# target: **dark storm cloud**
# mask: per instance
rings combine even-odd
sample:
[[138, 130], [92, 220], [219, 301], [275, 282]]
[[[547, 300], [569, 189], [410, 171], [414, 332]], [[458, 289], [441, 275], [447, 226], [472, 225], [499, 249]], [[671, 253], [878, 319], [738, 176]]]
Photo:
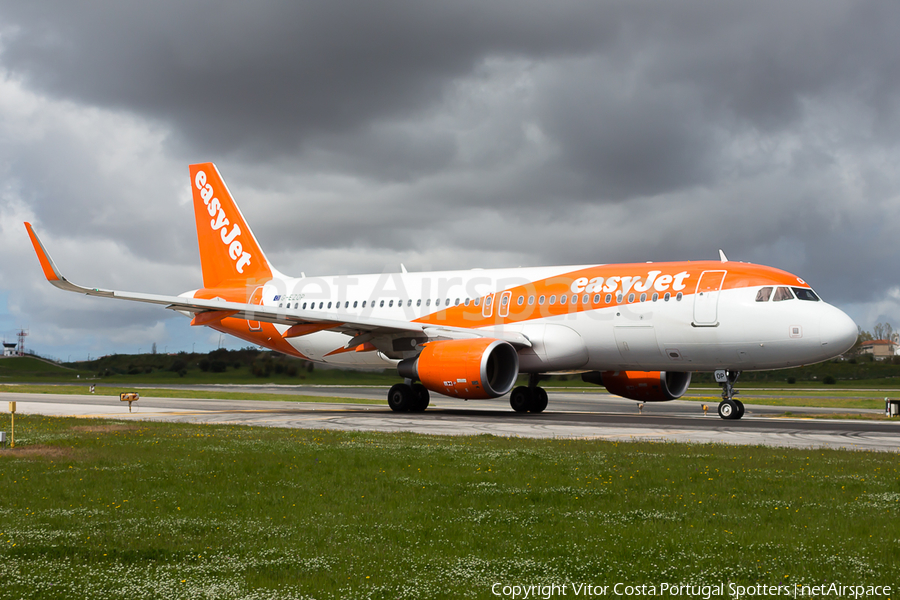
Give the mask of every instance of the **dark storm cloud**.
[[7, 26], [3, 59], [8, 68], [24, 76], [30, 84], [49, 93], [95, 105], [132, 110], [173, 124], [195, 149], [256, 154], [295, 148], [309, 133], [351, 130], [374, 118], [404, 115], [427, 107], [441, 96], [444, 82], [471, 70], [487, 53], [568, 52], [602, 43], [616, 25], [588, 4], [561, 3], [550, 9], [545, 3], [475, 2], [430, 3], [412, 2], [207, 2], [107, 3], [92, 10], [69, 2], [11, 3], [1, 9]]
[[[684, 141], [687, 155], [704, 139], [687, 131], [701, 109], [721, 118], [724, 110], [761, 128], [784, 127], [799, 116], [803, 97], [849, 86], [865, 95], [893, 121], [897, 80], [897, 51], [885, 53], [898, 29], [898, 7], [880, 2], [639, 3], [635, 2], [523, 2], [208, 2], [107, 4], [93, 9], [71, 2], [9, 3], [0, 8], [6, 24], [3, 63], [37, 89], [88, 104], [130, 110], [169, 123], [196, 152], [238, 152], [249, 157], [294, 150], [311, 134], [353, 131], [381, 118], [404, 117], [439, 103], [447, 82], [470, 73], [486, 56], [518, 55], [544, 61], [553, 57], [600, 55], [608, 63], [603, 84], [608, 90], [633, 88], [636, 95], [611, 96], [590, 91], [600, 73], [582, 70], [558, 72], [553, 89], [567, 123], [551, 118], [563, 145], [571, 143], [573, 156], [605, 154], [611, 170], [633, 165], [627, 155], [651, 147], [656, 130], [664, 147]], [[663, 166], [658, 185], [682, 183], [676, 172], [696, 170], [682, 161]], [[630, 123], [639, 125], [640, 140], [623, 149], [626, 157], [612, 157]], [[686, 93], [670, 95], [674, 85]], [[606, 130], [596, 123], [605, 118]]]

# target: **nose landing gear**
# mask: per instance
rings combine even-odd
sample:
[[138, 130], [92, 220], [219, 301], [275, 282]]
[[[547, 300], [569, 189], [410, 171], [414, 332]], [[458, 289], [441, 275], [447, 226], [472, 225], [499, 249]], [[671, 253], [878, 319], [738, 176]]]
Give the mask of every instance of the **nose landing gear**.
[[735, 395], [739, 394], [739, 391], [734, 389], [734, 384], [740, 375], [741, 371], [718, 370], [714, 373], [716, 382], [722, 387], [722, 400], [718, 407], [718, 414], [723, 419], [739, 419], [743, 417], [744, 413], [744, 406], [741, 401], [734, 399]]

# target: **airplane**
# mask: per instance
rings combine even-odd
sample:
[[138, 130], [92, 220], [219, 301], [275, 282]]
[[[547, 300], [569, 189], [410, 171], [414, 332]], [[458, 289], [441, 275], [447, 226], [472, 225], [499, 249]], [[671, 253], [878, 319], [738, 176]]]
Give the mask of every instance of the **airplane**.
[[[825, 361], [850, 350], [857, 338], [858, 327], [843, 311], [823, 301], [803, 279], [777, 268], [728, 260], [720, 249], [718, 261], [660, 262], [408, 273], [403, 264], [399, 273], [289, 277], [276, 270], [267, 259], [213, 162], [189, 166], [204, 287], [173, 296], [118, 291], [78, 286], [63, 277], [30, 224], [24, 223], [46, 278], [57, 288], [82, 294], [162, 305], [190, 317], [192, 326], [205, 326], [266, 348], [303, 359], [342, 366], [395, 368], [402, 381], [389, 388], [388, 404], [394, 412], [422, 412], [429, 406], [431, 392], [468, 400], [495, 398], [509, 394], [512, 409], [520, 413], [541, 413], [548, 405], [548, 393], [539, 385], [542, 375], [579, 372], [585, 382], [604, 386], [610, 393], [640, 402], [672, 401], [687, 392], [693, 372], [714, 372], [723, 394], [717, 410], [722, 419], [740, 419], [745, 411], [734, 385], [741, 371], [781, 369]], [[528, 385], [515, 386], [519, 374], [528, 374]]]

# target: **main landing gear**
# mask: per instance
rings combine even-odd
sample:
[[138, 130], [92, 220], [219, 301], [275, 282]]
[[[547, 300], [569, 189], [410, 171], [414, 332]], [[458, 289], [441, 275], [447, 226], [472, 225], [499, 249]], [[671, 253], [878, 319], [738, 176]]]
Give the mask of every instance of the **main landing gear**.
[[429, 392], [425, 386], [420, 383], [410, 383], [407, 379], [407, 382], [396, 384], [389, 389], [388, 396], [388, 403], [391, 409], [396, 412], [424, 412], [429, 404], [430, 398]]
[[718, 407], [718, 414], [723, 419], [739, 419], [743, 417], [745, 409], [742, 402], [733, 398], [740, 393], [733, 387], [740, 374], [740, 371], [718, 370], [714, 373], [716, 382], [722, 387], [722, 400]]
[[529, 376], [529, 385], [516, 387], [511, 393], [510, 398], [510, 405], [516, 412], [523, 413], [529, 412], [534, 413], [540, 413], [545, 410], [548, 404], [548, 396], [547, 391], [537, 385], [539, 381], [539, 375], [533, 374]]

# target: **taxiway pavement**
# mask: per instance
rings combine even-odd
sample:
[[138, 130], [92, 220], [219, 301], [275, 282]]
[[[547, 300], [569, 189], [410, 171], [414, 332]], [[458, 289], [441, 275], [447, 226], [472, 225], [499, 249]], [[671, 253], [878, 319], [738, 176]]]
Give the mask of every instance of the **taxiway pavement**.
[[[635, 402], [603, 394], [551, 390], [549, 410], [539, 415], [513, 413], [506, 398], [469, 402], [433, 395], [431, 407], [424, 413], [393, 413], [386, 405], [331, 402], [309, 402], [141, 397], [129, 414], [127, 404], [109, 396], [3, 393], [4, 400], [16, 401], [18, 413], [134, 420], [147, 420], [363, 431], [409, 432], [445, 435], [470, 435], [485, 434], [517, 437], [586, 438], [779, 446], [807, 448], [838, 448], [900, 452], [900, 423], [884, 421], [813, 419], [801, 417], [819, 412], [849, 412], [842, 410], [752, 405], [745, 396], [746, 414], [740, 421], [725, 421], [716, 416], [717, 399], [711, 395], [706, 416], [696, 400], [646, 404], [640, 413]], [[384, 401], [385, 390], [380, 387], [290, 386], [296, 394]], [[208, 389], [251, 392], [272, 391], [268, 386], [193, 386]], [[792, 418], [776, 417], [788, 411], [798, 416]], [[282, 394], [285, 386], [273, 386]]]

